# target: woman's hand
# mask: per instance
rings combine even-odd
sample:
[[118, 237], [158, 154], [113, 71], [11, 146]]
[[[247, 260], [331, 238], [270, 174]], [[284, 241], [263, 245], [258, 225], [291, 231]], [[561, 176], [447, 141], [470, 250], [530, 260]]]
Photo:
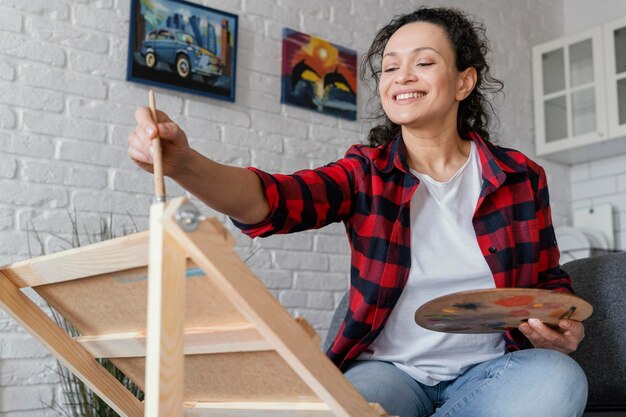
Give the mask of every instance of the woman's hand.
[[190, 148], [186, 135], [165, 113], [157, 111], [158, 123], [153, 122], [149, 108], [143, 107], [135, 112], [136, 128], [128, 137], [128, 154], [137, 165], [148, 172], [153, 172], [152, 140], [159, 136], [161, 141], [164, 175], [171, 177], [181, 186], [212, 208], [243, 223], [254, 224], [263, 220], [268, 216], [270, 209], [266, 196], [264, 187], [258, 176], [248, 169], [223, 165], [207, 158]]
[[525, 335], [536, 348], [545, 348], [559, 351], [566, 354], [574, 352], [584, 337], [585, 333], [583, 324], [577, 321], [566, 319], [559, 320], [559, 330], [554, 330], [546, 325], [538, 319], [530, 319], [519, 326], [520, 331]]
[[164, 174], [171, 177], [175, 175], [180, 169], [185, 167], [187, 162], [191, 156], [192, 152], [185, 134], [176, 123], [172, 122], [170, 118], [163, 112], [157, 111], [158, 124], [154, 124], [149, 108], [141, 107], [135, 113], [136, 125], [135, 130], [128, 136], [128, 153], [131, 159], [140, 167], [149, 172], [153, 173], [152, 141], [158, 136], [162, 139], [161, 144], [162, 148], [163, 166]]

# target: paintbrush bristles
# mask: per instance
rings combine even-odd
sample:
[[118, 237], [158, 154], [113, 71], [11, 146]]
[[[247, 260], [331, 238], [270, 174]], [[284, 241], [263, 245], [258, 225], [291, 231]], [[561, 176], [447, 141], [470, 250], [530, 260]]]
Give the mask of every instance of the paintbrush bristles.
[[[156, 202], [165, 202], [165, 188], [163, 168], [161, 142], [159, 135], [153, 140], [152, 149], [154, 178]], [[149, 90], [149, 106], [152, 118], [155, 123], [158, 123], [156, 108], [156, 102], [153, 90]]]

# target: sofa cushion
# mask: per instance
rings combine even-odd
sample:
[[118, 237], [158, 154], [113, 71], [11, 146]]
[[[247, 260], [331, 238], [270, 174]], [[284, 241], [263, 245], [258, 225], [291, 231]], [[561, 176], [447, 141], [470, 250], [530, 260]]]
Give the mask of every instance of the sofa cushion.
[[584, 322], [586, 336], [572, 356], [583, 368], [588, 378], [589, 387], [588, 410], [626, 410], [626, 251], [607, 255], [576, 260], [565, 264], [561, 267], [571, 275], [575, 293], [590, 302], [594, 309], [592, 316]]

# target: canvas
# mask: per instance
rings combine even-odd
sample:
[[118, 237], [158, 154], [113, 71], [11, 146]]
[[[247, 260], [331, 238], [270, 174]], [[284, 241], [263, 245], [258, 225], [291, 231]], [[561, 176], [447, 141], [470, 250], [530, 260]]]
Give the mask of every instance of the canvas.
[[238, 16], [180, 0], [131, 0], [131, 11], [127, 79], [142, 83], [180, 90], [188, 93], [199, 94], [230, 101], [235, 101], [235, 77]]
[[282, 90], [281, 102], [306, 108], [322, 113], [336, 116], [356, 121], [357, 113], [357, 56], [356, 51], [342, 47], [320, 38], [285, 28], [283, 34]]

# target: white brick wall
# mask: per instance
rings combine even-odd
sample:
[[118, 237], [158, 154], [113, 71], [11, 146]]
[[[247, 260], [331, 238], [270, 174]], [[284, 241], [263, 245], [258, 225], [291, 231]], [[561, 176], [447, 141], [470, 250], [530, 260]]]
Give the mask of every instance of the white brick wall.
[[[61, 239], [71, 232], [65, 212], [77, 210], [80, 220], [93, 234], [98, 228], [99, 218], [112, 216], [119, 230], [134, 223], [145, 229], [152, 187], [150, 177], [139, 172], [126, 157], [126, 137], [133, 125], [133, 109], [146, 103], [146, 86], [124, 82], [130, 0], [0, 0], [0, 264], [40, 254], [38, 243], [25, 232], [32, 224], [38, 231], [49, 253], [67, 247]], [[322, 164], [341, 156], [350, 144], [361, 141], [367, 130], [363, 123], [340, 120], [280, 104], [281, 31], [286, 26], [317, 35], [364, 53], [377, 28], [388, 22], [393, 15], [411, 10], [417, 3], [406, 0], [321, 0], [313, 2], [294, 0], [195, 0], [200, 3], [240, 15], [236, 103], [228, 103], [157, 88], [158, 105], [186, 128], [194, 147], [222, 163], [253, 164], [267, 170], [287, 172]], [[324, 337], [333, 309], [348, 285], [349, 256], [342, 226], [334, 225], [322, 230], [252, 242], [234, 231], [242, 257], [260, 248], [248, 262], [265, 284], [292, 313], [305, 316]], [[507, 99], [500, 103], [500, 143], [532, 154], [533, 129], [530, 46], [561, 35], [563, 2], [550, 0], [478, 0], [471, 2], [449, 0], [446, 5], [463, 7], [485, 21], [495, 54], [494, 71], [506, 84]], [[4, 312], [0, 312], [0, 417], [39, 417], [56, 415], [44, 406], [61, 398], [54, 370], [54, 360]], [[556, 222], [569, 218], [569, 174], [567, 168], [546, 163], [550, 182], [568, 185], [551, 188]], [[626, 194], [626, 170], [605, 175], [591, 166], [571, 176], [575, 185], [619, 175], [608, 187]], [[370, 90], [359, 85], [359, 115], [363, 116]], [[182, 191], [168, 182], [171, 195], [182, 195]], [[576, 188], [574, 194], [595, 199]], [[431, 0], [424, 3], [440, 6], [441, 1]]]
[[613, 208], [616, 249], [626, 250], [626, 154], [601, 160], [576, 165], [571, 168], [570, 173], [572, 204], [572, 210], [589, 207], [599, 204], [611, 204]]

